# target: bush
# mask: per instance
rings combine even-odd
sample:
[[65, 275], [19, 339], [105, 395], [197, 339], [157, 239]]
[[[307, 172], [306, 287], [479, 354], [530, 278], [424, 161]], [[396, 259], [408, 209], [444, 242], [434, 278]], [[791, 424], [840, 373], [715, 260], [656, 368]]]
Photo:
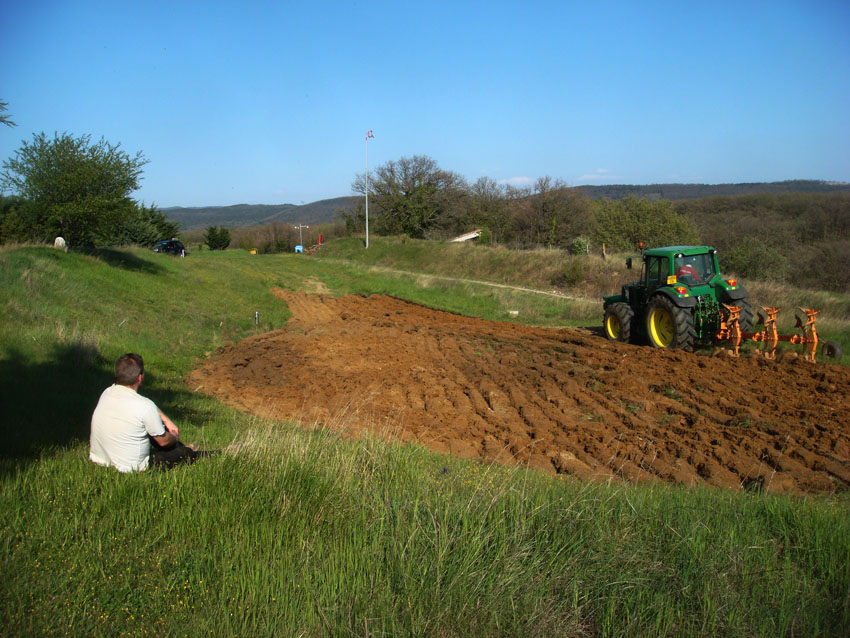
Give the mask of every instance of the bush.
[[572, 255], [587, 255], [590, 251], [591, 243], [589, 239], [580, 236], [575, 238], [574, 238], [570, 246], [569, 251]]
[[476, 240], [476, 244], [485, 246], [489, 246], [493, 244], [493, 233], [486, 227], [481, 229], [479, 237]]
[[790, 269], [788, 258], [779, 250], [775, 249], [759, 238], [747, 237], [740, 242], [722, 259], [721, 268], [726, 273], [733, 273], [739, 276], [743, 277], [768, 281], [785, 281], [788, 277]]

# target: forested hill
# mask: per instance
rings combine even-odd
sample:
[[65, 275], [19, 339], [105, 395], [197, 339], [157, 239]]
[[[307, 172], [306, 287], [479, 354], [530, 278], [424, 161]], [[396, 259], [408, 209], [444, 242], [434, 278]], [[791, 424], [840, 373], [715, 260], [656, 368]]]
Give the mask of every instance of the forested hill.
[[286, 204], [274, 205], [258, 205], [240, 204], [229, 206], [191, 207], [179, 207], [163, 208], [162, 211], [170, 221], [178, 222], [183, 230], [188, 230], [212, 226], [237, 227], [275, 223], [301, 223], [308, 224], [334, 221], [340, 217], [340, 210], [350, 207], [359, 197], [350, 196], [323, 200], [303, 205]]
[[596, 200], [606, 199], [619, 200], [630, 195], [654, 201], [659, 199], [678, 200], [713, 196], [797, 192], [829, 193], [850, 191], [850, 182], [832, 182], [812, 180], [787, 180], [789, 181], [728, 184], [680, 184], [676, 183], [644, 185], [592, 185], [576, 187], [590, 198]]
[[[212, 226], [239, 227], [273, 223], [301, 223], [305, 224], [331, 222], [339, 219], [341, 211], [355, 208], [359, 196], [348, 196], [317, 201], [309, 204], [252, 205], [240, 204], [229, 206], [187, 207], [173, 207], [161, 209], [169, 220], [178, 222], [183, 230], [188, 230]], [[817, 193], [850, 192], [850, 183], [809, 180], [791, 180], [783, 182], [726, 184], [676, 184], [630, 185], [590, 185], [576, 187], [593, 200], [609, 199], [618, 200], [630, 195], [654, 201], [661, 199], [674, 200], [692, 199], [711, 196], [767, 193], [806, 192]]]

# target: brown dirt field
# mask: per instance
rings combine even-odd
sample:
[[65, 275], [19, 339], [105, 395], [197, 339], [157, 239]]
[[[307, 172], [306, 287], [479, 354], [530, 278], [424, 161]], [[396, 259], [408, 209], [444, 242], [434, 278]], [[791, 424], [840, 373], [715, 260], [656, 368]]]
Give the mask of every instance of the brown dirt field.
[[758, 357], [717, 357], [614, 343], [583, 329], [530, 327], [464, 317], [384, 296], [345, 296], [339, 298], [273, 289], [294, 315], [284, 328], [230, 345], [200, 364], [188, 377], [189, 386], [259, 416], [333, 425], [352, 435], [368, 428], [401, 441], [416, 441], [440, 452], [594, 479], [656, 480], [691, 485], [702, 483], [738, 489], [756, 486], [775, 492], [827, 492], [850, 487], [850, 368], [802, 361], [771, 362]]

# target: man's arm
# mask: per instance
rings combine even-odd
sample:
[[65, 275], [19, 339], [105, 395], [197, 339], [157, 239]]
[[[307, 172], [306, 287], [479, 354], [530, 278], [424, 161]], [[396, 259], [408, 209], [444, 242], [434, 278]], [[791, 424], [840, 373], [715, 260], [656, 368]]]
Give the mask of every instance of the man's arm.
[[155, 442], [157, 446], [161, 447], [167, 447], [178, 442], [178, 439], [176, 435], [167, 430], [162, 435], [156, 436], [151, 436], [151, 439]]
[[[171, 433], [176, 441], [179, 435], [179, 431], [177, 426], [158, 408], [157, 409], [160, 417], [166, 430], [166, 434]], [[156, 440], [156, 437], [153, 438]]]

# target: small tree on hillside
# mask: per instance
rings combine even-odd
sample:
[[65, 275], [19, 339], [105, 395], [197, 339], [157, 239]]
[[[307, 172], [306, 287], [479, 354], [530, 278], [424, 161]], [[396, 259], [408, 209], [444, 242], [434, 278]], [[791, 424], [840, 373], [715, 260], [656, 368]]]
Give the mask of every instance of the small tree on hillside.
[[227, 228], [212, 226], [206, 229], [204, 233], [204, 239], [207, 246], [212, 250], [224, 250], [231, 244], [231, 236], [230, 232]]

